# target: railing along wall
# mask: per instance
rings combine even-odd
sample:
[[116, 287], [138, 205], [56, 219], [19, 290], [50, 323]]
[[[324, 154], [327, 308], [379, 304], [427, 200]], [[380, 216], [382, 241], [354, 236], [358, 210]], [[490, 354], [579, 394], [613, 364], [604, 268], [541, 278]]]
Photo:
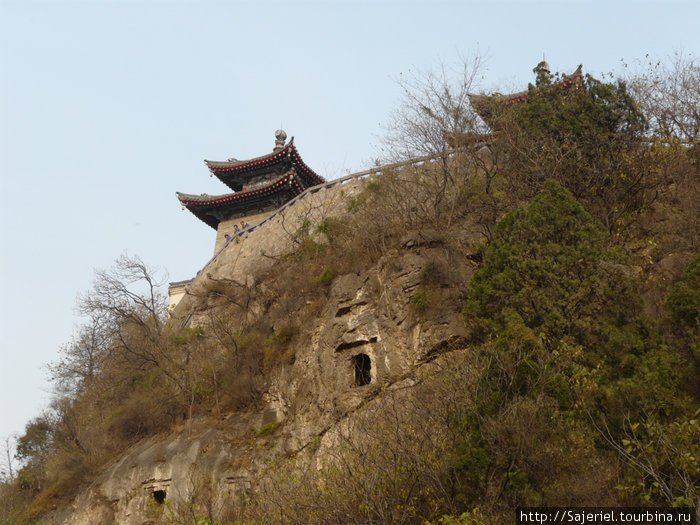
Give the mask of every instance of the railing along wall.
[[[310, 195], [322, 190], [331, 188], [335, 186], [344, 184], [350, 181], [358, 180], [375, 175], [380, 175], [387, 171], [405, 167], [412, 167], [434, 162], [441, 158], [453, 157], [455, 149], [444, 152], [428, 155], [405, 161], [379, 166], [347, 175], [343, 177], [308, 188], [291, 200], [286, 203], [265, 219], [258, 223], [232, 235], [230, 240], [209, 260], [190, 282], [195, 281], [200, 274], [216, 261], [234, 239], [245, 239], [256, 230]], [[655, 143], [672, 144], [672, 140], [654, 139], [650, 138], [643, 141], [649, 143]], [[680, 143], [684, 146], [697, 146], [697, 140], [681, 140]], [[486, 140], [477, 142], [490, 142], [496, 134], [488, 136]], [[185, 321], [185, 325], [192, 316], [192, 311]]]
[[260, 222], [232, 235], [230, 240], [211, 258], [197, 274], [198, 277], [207, 267], [213, 264], [232, 242], [236, 239], [244, 240], [256, 230], [307, 197], [320, 191], [344, 184], [351, 181], [360, 180], [369, 176], [380, 175], [388, 171], [392, 171], [399, 168], [420, 166], [425, 164], [434, 162], [441, 158], [453, 156], [453, 151], [446, 152], [428, 155], [405, 161], [379, 166], [362, 171], [354, 173], [314, 186], [310, 187], [283, 205], [269, 216]]

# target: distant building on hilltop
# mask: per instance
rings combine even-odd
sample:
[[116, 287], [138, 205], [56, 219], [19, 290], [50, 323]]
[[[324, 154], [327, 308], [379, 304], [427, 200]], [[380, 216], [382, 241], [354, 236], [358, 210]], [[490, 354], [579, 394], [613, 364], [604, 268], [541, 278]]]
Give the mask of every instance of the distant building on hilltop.
[[473, 143], [479, 143], [489, 140], [499, 132], [499, 118], [512, 104], [526, 103], [529, 97], [558, 90], [575, 91], [581, 89], [583, 85], [582, 65], [579, 65], [573, 73], [553, 80], [547, 62], [541, 61], [533, 70], [536, 76], [536, 85], [530, 84], [528, 89], [520, 92], [505, 95], [498, 93], [487, 95], [470, 94], [469, 99], [474, 111], [491, 130], [492, 134], [487, 135], [471, 132], [462, 133], [456, 132], [445, 132], [445, 138], [449, 145], [453, 147]]
[[293, 138], [285, 145], [287, 135], [282, 129], [275, 133], [276, 141], [272, 153], [248, 160], [238, 160], [233, 158], [226, 161], [204, 161], [211, 173], [233, 190], [233, 193], [218, 195], [200, 194], [196, 195], [177, 192], [177, 196], [181, 204], [206, 224], [217, 230], [215, 254], [226, 244], [226, 236], [234, 236], [241, 228], [241, 223], [254, 225], [268, 216], [281, 206], [309, 187], [323, 183], [325, 180], [308, 167], [302, 160], [295, 146]]
[[529, 89], [516, 93], [505, 95], [500, 94], [486, 95], [469, 95], [470, 103], [479, 116], [493, 129], [495, 124], [493, 119], [494, 115], [500, 109], [516, 103], [524, 103], [531, 95], [538, 95], [545, 91], [579, 89], [583, 84], [582, 65], [579, 65], [573, 73], [562, 77], [553, 84], [551, 78], [548, 62], [542, 61], [532, 70], [536, 75], [536, 86], [530, 84]]
[[[220, 195], [176, 193], [182, 207], [186, 208], [200, 220], [217, 231], [214, 253], [217, 254], [229, 240], [248, 226], [254, 226], [266, 218], [283, 205], [310, 187], [324, 183], [325, 179], [314, 172], [303, 162], [294, 144], [293, 138], [285, 144], [287, 136], [283, 130], [276, 130], [275, 135], [275, 146], [272, 153], [247, 160], [239, 160], [232, 158], [225, 161], [204, 161], [210, 172], [230, 188], [234, 192]], [[185, 289], [193, 280], [170, 283], [169, 292], [171, 309], [175, 307], [185, 294]]]

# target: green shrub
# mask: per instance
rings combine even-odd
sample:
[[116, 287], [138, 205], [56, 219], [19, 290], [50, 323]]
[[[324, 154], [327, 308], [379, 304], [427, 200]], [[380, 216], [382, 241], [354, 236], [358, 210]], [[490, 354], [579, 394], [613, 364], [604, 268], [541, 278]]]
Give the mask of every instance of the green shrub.
[[538, 331], [544, 331], [552, 345], [556, 346], [562, 338], [566, 338], [578, 344], [585, 342], [592, 326], [598, 325], [602, 313], [620, 317], [618, 323], [635, 313], [635, 301], [626, 304], [624, 309], [611, 311], [611, 306], [626, 289], [624, 275], [618, 276], [622, 281], [610, 280], [601, 263], [609, 260], [611, 272], [619, 258], [604, 248], [608, 233], [593, 219], [565, 188], [553, 181], [547, 181], [545, 188], [530, 204], [512, 211], [497, 225], [493, 242], [485, 249], [483, 265], [473, 276], [463, 313], [474, 337], [482, 340], [499, 332], [505, 325], [509, 312], [516, 312], [527, 326]]
[[268, 370], [277, 364], [284, 363], [290, 365], [294, 363], [296, 355], [291, 345], [292, 339], [298, 334], [298, 326], [284, 325], [269, 335], [264, 343], [264, 353], [263, 366], [265, 370]]
[[684, 279], [675, 284], [668, 293], [667, 300], [667, 305], [671, 312], [673, 320], [678, 326], [686, 330], [690, 334], [697, 334], [700, 327], [700, 252], [698, 252], [687, 267]]
[[335, 276], [335, 272], [332, 268], [328, 266], [324, 266], [322, 272], [316, 277], [311, 280], [313, 284], [317, 284], [326, 285], [330, 284]]
[[381, 188], [381, 185], [376, 181], [372, 180], [368, 182], [367, 182], [365, 186], [365, 190], [372, 192], [379, 192]]
[[272, 434], [280, 426], [280, 422], [271, 422], [264, 425], [258, 430], [255, 433], [257, 437], [261, 437]]
[[555, 179], [568, 189], [578, 199], [610, 230], [617, 229], [619, 221], [629, 214], [638, 212], [654, 195], [653, 190], [658, 184], [653, 164], [648, 154], [648, 146], [643, 140], [647, 122], [624, 84], [602, 82], [587, 76], [580, 86], [570, 89], [533, 89], [523, 104], [496, 104], [493, 110], [498, 116], [494, 125], [502, 130], [503, 143], [508, 153], [503, 175], [510, 193], [528, 199], [539, 191], [547, 178]]
[[427, 294], [423, 291], [419, 291], [411, 297], [410, 303], [411, 307], [414, 311], [419, 313], [425, 311], [428, 306]]
[[[501, 493], [512, 506], [538, 503], [540, 498], [550, 504], [566, 502], [560, 489], [578, 469], [577, 487], [590, 486], [587, 498], [595, 494], [596, 487], [591, 482], [607, 453], [605, 443], [619, 452], [628, 421], [641, 421], [652, 426], [657, 418], [686, 420], [691, 403], [681, 389], [682, 356], [664, 346], [653, 324], [640, 317], [633, 275], [622, 257], [607, 248], [608, 234], [558, 182], [546, 181], [543, 191], [527, 205], [510, 212], [497, 226], [492, 243], [485, 249], [482, 267], [474, 274], [463, 312], [473, 340], [482, 344], [480, 352], [484, 367], [480, 375], [473, 416], [468, 421], [469, 432], [487, 452], [490, 469], [501, 472], [508, 480]], [[642, 470], [636, 465], [649, 463], [622, 453], [631, 466], [628, 475], [639, 482]], [[684, 487], [665, 494], [667, 504], [677, 497], [687, 498]], [[681, 292], [677, 304], [691, 304]], [[557, 472], [550, 471], [546, 464], [558, 464]], [[680, 319], [688, 319], [682, 306]], [[664, 457], [674, 458], [668, 447]], [[640, 438], [644, 448], [650, 442]], [[546, 451], [538, 444], [547, 442]]]

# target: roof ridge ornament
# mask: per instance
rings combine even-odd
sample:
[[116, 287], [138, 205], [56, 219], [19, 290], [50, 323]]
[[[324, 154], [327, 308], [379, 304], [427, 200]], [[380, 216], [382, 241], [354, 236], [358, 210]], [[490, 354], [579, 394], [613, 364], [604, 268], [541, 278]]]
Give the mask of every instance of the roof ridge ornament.
[[284, 149], [284, 147], [287, 136], [286, 132], [281, 129], [275, 130], [275, 146], [272, 153], [275, 153]]

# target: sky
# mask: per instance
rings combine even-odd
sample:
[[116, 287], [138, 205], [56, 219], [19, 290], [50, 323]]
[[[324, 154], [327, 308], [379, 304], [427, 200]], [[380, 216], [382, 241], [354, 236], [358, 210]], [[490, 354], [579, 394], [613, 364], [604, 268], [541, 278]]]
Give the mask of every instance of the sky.
[[524, 89], [534, 78], [532, 68], [545, 56], [553, 72], [572, 72], [579, 63], [592, 75], [622, 71], [621, 60], [632, 64], [649, 56], [662, 59], [676, 52], [698, 54], [700, 1], [472, 1], [468, 0], [226, 1], [120, 0], [70, 1], [0, 0], [0, 287], [0, 439], [23, 431], [25, 424], [48, 406], [51, 396], [45, 365], [54, 360], [82, 321], [75, 312], [76, 296], [90, 289], [95, 270], [108, 269], [121, 254], [137, 255], [150, 265], [167, 271], [172, 282], [191, 278], [212, 256], [216, 232], [181, 208], [174, 192], [222, 194], [230, 190], [210, 176], [202, 160], [249, 159], [272, 151], [275, 129], [284, 128], [309, 166], [328, 180], [367, 168], [378, 155], [378, 145], [394, 109], [401, 103], [400, 75], [459, 66], [461, 60], [476, 53], [485, 59], [481, 89], [488, 92]]

